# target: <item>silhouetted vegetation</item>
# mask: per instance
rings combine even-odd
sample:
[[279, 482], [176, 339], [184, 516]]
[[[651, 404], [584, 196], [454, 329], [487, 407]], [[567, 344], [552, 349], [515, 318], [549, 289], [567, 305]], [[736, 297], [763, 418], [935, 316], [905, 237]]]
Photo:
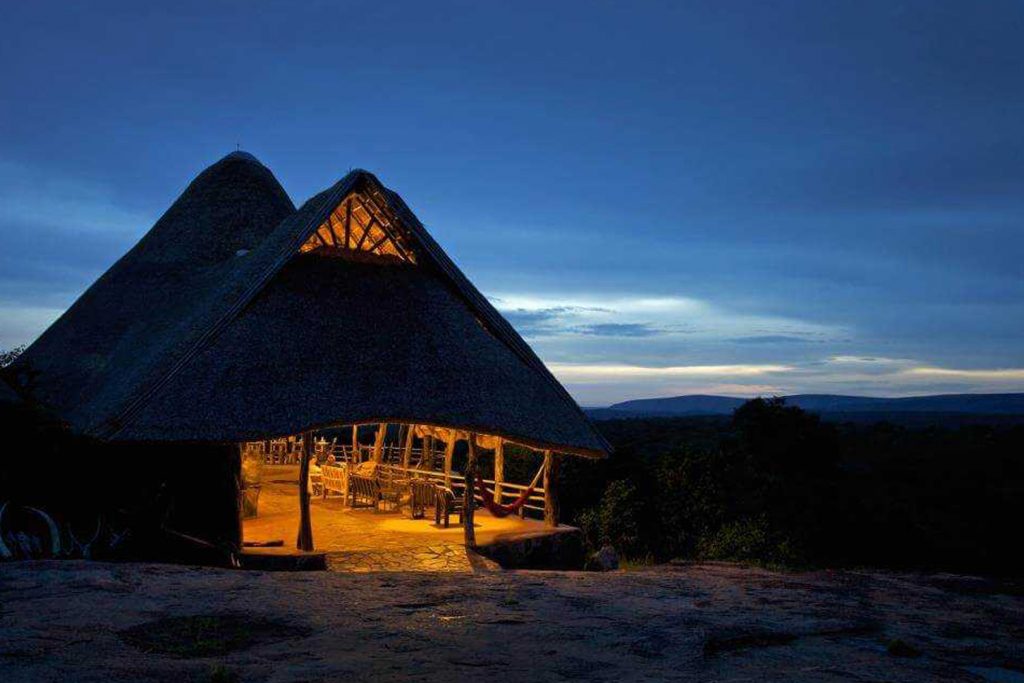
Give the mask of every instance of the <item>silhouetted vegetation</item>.
[[[988, 425], [936, 418], [935, 423], [826, 422], [779, 399], [755, 399], [744, 404], [731, 416], [607, 420], [596, 423], [616, 449], [607, 461], [565, 458], [560, 489], [562, 520], [582, 527], [592, 548], [608, 543], [632, 560], [724, 559], [793, 566], [874, 566], [1014, 574], [1024, 571], [1018, 528], [1024, 514], [1024, 425], [1001, 417]], [[164, 464], [184, 456], [168, 448], [106, 445], [77, 435], [31, 403], [0, 404], [0, 431], [23, 446], [0, 460], [0, 501], [40, 505], [61, 518], [124, 520], [149, 527], [167, 524], [190, 533], [219, 540], [235, 531], [232, 503], [237, 493], [224, 487], [238, 463], [217, 453], [188, 452], [191, 467], [169, 476]], [[540, 463], [538, 455], [510, 446], [505, 468], [509, 481], [530, 481]], [[0, 353], [1, 377], [20, 351]], [[208, 506], [187, 504], [194, 500], [224, 503], [214, 516]], [[175, 499], [175, 505], [157, 510], [153, 501]], [[463, 466], [464, 448], [456, 451], [456, 468]], [[195, 475], [201, 463], [210, 466], [200, 478]], [[484, 454], [482, 468], [489, 469], [489, 456]], [[218, 528], [211, 520], [228, 520]]]
[[12, 364], [21, 354], [25, 348], [23, 345], [9, 349], [0, 349], [0, 371]]
[[[5, 436], [7, 448], [0, 449], [0, 505], [11, 503], [13, 509], [28, 505], [44, 509], [62, 528], [82, 539], [96, 540], [92, 557], [130, 557], [146, 559], [168, 559], [212, 564], [223, 563], [227, 548], [238, 530], [236, 475], [239, 467], [236, 447], [111, 444], [74, 433], [59, 418], [32, 402], [0, 398], [0, 433]], [[10, 367], [0, 366], [0, 382]], [[194, 537], [208, 541], [205, 545], [194, 543]]]
[[902, 427], [889, 424], [831, 424], [777, 399], [756, 399], [745, 404], [730, 417], [639, 419], [598, 422], [599, 427], [617, 450], [609, 460], [594, 464], [571, 459], [564, 470], [563, 513], [583, 528], [592, 547], [609, 542], [628, 557], [664, 560], [676, 558], [727, 559], [796, 566], [864, 565], [1016, 574], [1023, 568], [1016, 527], [1024, 517], [1024, 426], [1012, 425]]

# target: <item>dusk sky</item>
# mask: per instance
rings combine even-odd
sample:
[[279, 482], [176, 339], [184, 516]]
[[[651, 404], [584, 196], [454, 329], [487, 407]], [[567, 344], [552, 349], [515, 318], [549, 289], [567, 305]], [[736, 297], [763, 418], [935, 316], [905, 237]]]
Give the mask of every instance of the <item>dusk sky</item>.
[[140, 3], [5, 3], [0, 71], [0, 349], [30, 342], [148, 229], [198, 172], [239, 145], [269, 166], [297, 204], [361, 166], [401, 194], [436, 238], [584, 405], [688, 393], [748, 395], [810, 392], [893, 395], [1024, 390], [1024, 2], [808, 2], [412, 2], [406, 3], [174, 2], [159, 10]]

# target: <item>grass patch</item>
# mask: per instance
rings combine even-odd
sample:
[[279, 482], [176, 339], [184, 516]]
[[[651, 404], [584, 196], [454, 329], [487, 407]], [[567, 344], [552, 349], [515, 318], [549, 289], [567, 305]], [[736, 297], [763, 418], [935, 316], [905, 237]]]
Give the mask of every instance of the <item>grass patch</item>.
[[652, 555], [648, 555], [633, 557], [619, 557], [619, 569], [625, 571], [632, 571], [651, 567], [659, 564]]

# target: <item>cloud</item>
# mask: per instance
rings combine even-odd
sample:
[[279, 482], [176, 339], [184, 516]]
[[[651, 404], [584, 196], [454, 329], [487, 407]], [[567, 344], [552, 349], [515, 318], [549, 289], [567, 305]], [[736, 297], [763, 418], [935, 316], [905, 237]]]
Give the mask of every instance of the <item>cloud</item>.
[[777, 335], [758, 335], [754, 336], [739, 337], [726, 340], [736, 344], [750, 344], [754, 345], [767, 344], [773, 344], [808, 343], [814, 340], [799, 336]]
[[902, 374], [912, 377], [964, 380], [969, 381], [1004, 382], [1024, 382], [1024, 368], [982, 369], [966, 369], [931, 367], [911, 367]]
[[648, 337], [663, 334], [664, 330], [654, 327], [647, 323], [600, 323], [580, 326], [577, 330], [580, 334], [596, 336], [613, 337]]
[[[576, 306], [556, 306], [554, 307], [530, 309], [526, 308], [521, 308], [506, 309], [502, 311], [507, 320], [525, 337], [534, 337], [557, 333], [559, 330], [564, 331], [568, 329], [561, 321], [580, 317], [592, 313], [608, 312], [603, 310]], [[500, 301], [496, 298], [491, 301]]]
[[847, 332], [836, 327], [776, 316], [749, 314], [718, 306], [709, 301], [683, 296], [654, 296], [628, 293], [603, 295], [510, 293], [503, 293], [491, 297], [492, 302], [525, 337], [536, 339], [595, 337], [640, 338], [665, 337], [721, 341], [749, 339], [751, 343], [789, 343], [800, 340], [838, 338]]
[[634, 365], [610, 364], [591, 365], [563, 363], [552, 363], [547, 366], [558, 378], [573, 382], [588, 382], [614, 380], [693, 378], [756, 377], [774, 373], [782, 373], [792, 370], [792, 366], [782, 365], [703, 365], [656, 367]]
[[959, 368], [930, 366], [913, 359], [866, 356], [838, 356], [792, 362], [662, 366], [635, 364], [601, 364], [549, 363], [548, 367], [584, 405], [603, 405], [631, 398], [663, 397], [690, 394], [714, 394], [746, 397], [762, 395], [781, 395], [801, 393], [826, 393], [877, 396], [903, 396], [942, 393], [971, 393], [1024, 391], [1024, 368]]

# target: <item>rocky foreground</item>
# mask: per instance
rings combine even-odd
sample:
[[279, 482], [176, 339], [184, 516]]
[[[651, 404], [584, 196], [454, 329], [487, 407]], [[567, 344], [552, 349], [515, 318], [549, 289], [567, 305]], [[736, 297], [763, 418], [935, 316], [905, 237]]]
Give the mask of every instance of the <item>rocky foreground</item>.
[[604, 574], [513, 572], [438, 574], [261, 573], [158, 565], [67, 562], [0, 564], [0, 681], [318, 681], [383, 679], [446, 680], [469, 677], [487, 681], [685, 679], [695, 680], [1024, 681], [1024, 598], [1018, 585], [960, 576], [854, 572], [778, 573], [717, 563]]

